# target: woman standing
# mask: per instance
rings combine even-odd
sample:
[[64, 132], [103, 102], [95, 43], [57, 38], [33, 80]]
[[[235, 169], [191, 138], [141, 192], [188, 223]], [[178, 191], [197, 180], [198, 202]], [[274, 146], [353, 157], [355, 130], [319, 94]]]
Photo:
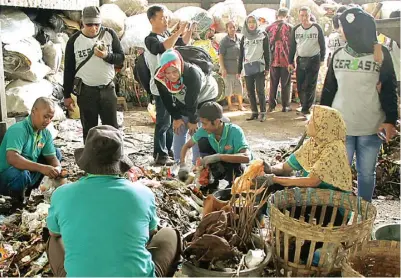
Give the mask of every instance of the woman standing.
[[367, 201], [371, 201], [376, 183], [376, 164], [380, 148], [384, 139], [387, 143], [396, 133], [395, 126], [398, 116], [396, 88], [396, 79], [391, 57], [387, 48], [377, 43], [376, 28], [374, 18], [359, 8], [349, 8], [339, 16], [340, 29], [343, 33], [347, 43], [344, 47], [338, 49], [333, 55], [322, 91], [321, 104], [330, 106], [338, 110], [342, 115], [346, 123], [347, 131], [346, 144], [349, 162], [351, 164], [355, 154], [356, 160], [358, 187], [358, 195]]
[[243, 101], [242, 92], [242, 85], [236, 74], [237, 67], [240, 54], [240, 40], [236, 34], [236, 26], [234, 22], [230, 20], [226, 25], [227, 36], [222, 39], [220, 43], [219, 55], [220, 71], [225, 82], [226, 88], [225, 92], [226, 92], [227, 101], [229, 110], [233, 111], [234, 109], [232, 105], [232, 96], [236, 94], [238, 101], [240, 111], [244, 111], [246, 110], [242, 105]]
[[[257, 17], [251, 15], [246, 18], [243, 29], [243, 36], [240, 42], [240, 52], [237, 76], [238, 79], [243, 69], [244, 71], [245, 81], [251, 105], [252, 113], [251, 117], [246, 120], [252, 120], [259, 119], [263, 123], [266, 119], [266, 107], [265, 84], [265, 75], [269, 71], [270, 62], [269, 51], [270, 53], [269, 39], [267, 33], [259, 29]], [[260, 108], [260, 114], [258, 110], [255, 90], [255, 86], [258, 96]]]
[[[198, 120], [197, 111], [203, 104], [210, 101], [214, 101], [218, 94], [218, 86], [216, 81], [212, 75], [207, 75], [196, 65], [184, 62], [180, 52], [170, 49], [160, 56], [160, 68], [156, 71], [155, 80], [161, 98], [165, 107], [173, 119], [173, 123], [174, 137], [173, 142], [174, 160], [179, 163], [181, 150], [186, 141], [188, 133], [192, 136], [198, 128]], [[196, 161], [199, 156], [199, 150], [196, 145], [193, 149], [193, 165]]]

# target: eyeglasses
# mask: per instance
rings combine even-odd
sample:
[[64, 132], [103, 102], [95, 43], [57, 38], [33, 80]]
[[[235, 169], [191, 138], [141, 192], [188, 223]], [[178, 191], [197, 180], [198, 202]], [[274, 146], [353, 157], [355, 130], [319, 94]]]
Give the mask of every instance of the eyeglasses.
[[97, 27], [101, 24], [93, 23], [84, 24], [87, 26], [90, 27], [94, 26]]

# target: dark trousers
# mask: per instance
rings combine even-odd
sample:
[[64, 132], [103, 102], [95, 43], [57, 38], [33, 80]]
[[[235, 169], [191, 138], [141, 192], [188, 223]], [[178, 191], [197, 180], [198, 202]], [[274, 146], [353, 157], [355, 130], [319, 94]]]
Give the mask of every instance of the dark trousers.
[[80, 109], [80, 117], [83, 129], [83, 137], [85, 143], [86, 138], [90, 129], [98, 125], [98, 121], [99, 115], [103, 125], [109, 125], [118, 128], [117, 119], [117, 96], [115, 90], [115, 86], [112, 81], [109, 85], [103, 88], [88, 86], [83, 84], [80, 95], [77, 98], [77, 102]]
[[[233, 182], [235, 178], [240, 176], [243, 174], [244, 168], [242, 164], [238, 163], [217, 162], [209, 165], [210, 170], [214, 178], [215, 182], [216, 183], [212, 185], [218, 185], [218, 180], [225, 180], [229, 182], [229, 187], [231, 187]], [[201, 157], [209, 155], [216, 154], [216, 152], [211, 146], [207, 137], [201, 138], [198, 142], [199, 150]]]
[[309, 112], [309, 111], [315, 100], [316, 92], [316, 88], [320, 66], [320, 59], [319, 55], [309, 58], [308, 65], [305, 67], [300, 66], [301, 64], [299, 61], [300, 57], [297, 58], [296, 77], [297, 81], [297, 88], [299, 95], [302, 107], [302, 112]]
[[173, 137], [174, 133], [173, 132], [171, 116], [166, 109], [164, 105], [160, 96], [153, 96], [155, 101], [156, 111], [156, 122], [154, 136], [154, 147], [153, 156], [156, 160], [156, 158], [164, 158], [169, 156], [168, 153], [171, 150], [173, 142]]
[[[32, 189], [38, 188], [44, 176], [38, 172], [31, 172], [27, 170], [21, 170], [12, 166], [0, 173], [0, 194], [13, 197], [19, 200], [19, 201], [23, 201], [26, 191], [28, 196], [29, 196]], [[40, 156], [37, 162], [41, 164], [47, 164], [45, 157]], [[62, 157], [60, 150], [56, 148], [56, 156], [59, 161], [61, 161]]]
[[276, 97], [277, 99], [277, 93], [279, 82], [281, 82], [281, 99], [283, 108], [290, 106], [291, 96], [290, 88], [291, 86], [291, 76], [287, 68], [283, 67], [270, 67], [270, 87], [269, 104], [270, 108], [274, 108], [277, 104]]
[[[151, 239], [147, 247], [152, 256], [152, 260], [155, 266], [155, 273], [156, 277], [172, 277], [176, 271], [180, 261], [182, 245], [179, 232], [170, 227], [166, 227], [159, 230]], [[56, 277], [66, 277], [67, 274], [64, 268], [64, 263], [65, 251], [64, 244], [61, 237], [50, 236], [50, 237], [47, 243], [46, 251], [52, 273]], [[121, 264], [128, 263], [126, 262], [121, 262]]]
[[[245, 81], [249, 99], [250, 101], [252, 113], [253, 115], [257, 115], [259, 114], [257, 105], [256, 94], [257, 93], [259, 101], [260, 109], [260, 113], [266, 113], [266, 106], [265, 85], [265, 76], [264, 72], [263, 72], [248, 76], [245, 76]], [[255, 86], [256, 88], [256, 93], [255, 90]]]

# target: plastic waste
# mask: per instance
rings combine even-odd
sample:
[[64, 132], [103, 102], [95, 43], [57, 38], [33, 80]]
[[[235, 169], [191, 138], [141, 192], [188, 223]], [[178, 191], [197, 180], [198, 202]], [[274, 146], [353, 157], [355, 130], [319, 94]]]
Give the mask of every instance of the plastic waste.
[[248, 268], [252, 268], [256, 267], [262, 263], [265, 257], [265, 253], [264, 250], [260, 249], [256, 249], [254, 250], [249, 250], [245, 257], [245, 264], [247, 267]]

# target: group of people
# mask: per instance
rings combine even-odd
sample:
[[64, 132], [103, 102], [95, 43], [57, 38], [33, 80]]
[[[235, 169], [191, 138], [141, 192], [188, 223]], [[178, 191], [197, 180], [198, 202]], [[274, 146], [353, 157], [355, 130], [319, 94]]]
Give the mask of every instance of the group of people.
[[[358, 195], [371, 202], [375, 183], [375, 166], [382, 141], [388, 142], [396, 133], [395, 126], [398, 118], [397, 81], [391, 55], [387, 48], [377, 44], [374, 18], [358, 7], [346, 7], [335, 17], [340, 34], [346, 43], [331, 54], [329, 67], [322, 94], [321, 105], [313, 106], [317, 72], [325, 55], [323, 35], [319, 26], [310, 22], [310, 9], [300, 8], [301, 24], [293, 28], [285, 22], [286, 10], [278, 10], [278, 20], [265, 31], [259, 29], [257, 19], [251, 15], [246, 20], [241, 41], [235, 35], [236, 26], [231, 22], [227, 23], [228, 36], [221, 42], [219, 56], [222, 73], [234, 94], [239, 75], [243, 69], [249, 92], [257, 90], [260, 107], [258, 112], [255, 91], [251, 97], [252, 119], [265, 120], [264, 82], [267, 71], [271, 73], [271, 83], [275, 89], [281, 79], [283, 91], [287, 92], [290, 72], [295, 68], [302, 102], [302, 113], [311, 113], [306, 129], [309, 139], [285, 162], [265, 168], [265, 175], [257, 178], [256, 183], [264, 184], [267, 188], [300, 187], [315, 187], [346, 192], [352, 192], [351, 164], [355, 155], [358, 174]], [[173, 276], [181, 259], [181, 239], [177, 230], [159, 227], [154, 193], [139, 181], [134, 183], [120, 177], [134, 165], [124, 153], [123, 134], [116, 128], [116, 95], [113, 82], [114, 70], [125, 58], [114, 30], [102, 27], [99, 8], [89, 6], [83, 10], [83, 29], [71, 37], [67, 45], [64, 83], [65, 105], [70, 108], [75, 105], [70, 93], [76, 93], [81, 112], [85, 146], [74, 152], [76, 163], [87, 175], [78, 181], [61, 186], [53, 192], [47, 223], [50, 238], [47, 242], [47, 253], [54, 276]], [[217, 189], [218, 180], [226, 179], [231, 186], [234, 179], [242, 174], [245, 165], [254, 158], [242, 128], [225, 118], [222, 106], [215, 101], [217, 94], [217, 82], [198, 66], [185, 61], [174, 46], [188, 44], [195, 27], [182, 23], [174, 34], [167, 33], [167, 18], [161, 6], [151, 6], [147, 13], [153, 30], [145, 40], [145, 59], [151, 75], [150, 88], [155, 100], [157, 113], [154, 141], [154, 158], [160, 164], [169, 164], [172, 159], [180, 163], [179, 178], [186, 179], [196, 158], [200, 157], [203, 166], [208, 166], [216, 180], [209, 189]], [[56, 179], [60, 177], [62, 157], [47, 127], [54, 116], [54, 104], [49, 98], [37, 98], [29, 116], [8, 129], [0, 146], [0, 194], [8, 195], [21, 204], [40, 183], [44, 175]], [[283, 97], [283, 111], [289, 111], [289, 91]], [[187, 163], [186, 158], [189, 148], [194, 152], [192, 164]], [[269, 109], [275, 109], [275, 97], [270, 97]], [[291, 176], [294, 170], [303, 173], [300, 177]], [[96, 126], [100, 114], [102, 125]]]

